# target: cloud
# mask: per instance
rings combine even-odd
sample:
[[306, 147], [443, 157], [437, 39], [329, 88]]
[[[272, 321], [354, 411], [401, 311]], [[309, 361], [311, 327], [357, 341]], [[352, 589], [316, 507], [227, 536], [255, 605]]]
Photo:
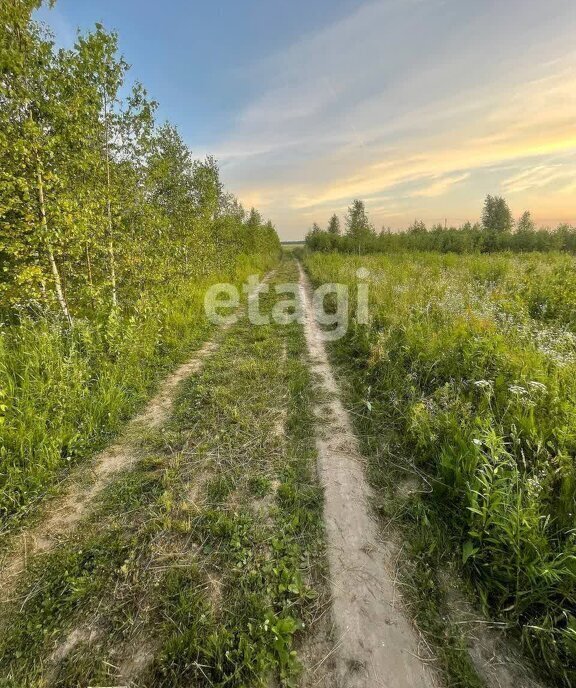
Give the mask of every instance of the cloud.
[[57, 5], [51, 8], [46, 5], [42, 5], [34, 14], [34, 19], [50, 27], [58, 46], [66, 48], [72, 48], [76, 41], [77, 33], [75, 27], [71, 24]]
[[[501, 190], [518, 195], [544, 188], [558, 201], [558, 214], [576, 213], [576, 206], [561, 189], [569, 188], [576, 167], [569, 154], [576, 151], [576, 51], [566, 49], [576, 38], [576, 11], [572, 0], [556, 0], [553, 7], [542, 0], [510, 0], [506, 3], [463, 3], [459, 0], [383, 0], [363, 4], [356, 12], [259, 63], [247, 77], [262, 93], [238, 117], [233, 128], [222, 141], [218, 153], [225, 179], [241, 196], [261, 198], [264, 208], [288, 235], [302, 235], [312, 214], [342, 208], [354, 197], [365, 197], [377, 223], [392, 210], [407, 223], [414, 215], [439, 214], [440, 203], [463, 214], [476, 213], [484, 194]], [[558, 156], [567, 158], [559, 167]]]
[[541, 188], [563, 176], [565, 173], [558, 169], [558, 165], [539, 165], [532, 169], [524, 171], [504, 181], [502, 187], [508, 193], [518, 193], [533, 188]]
[[514, 175], [505, 180], [502, 184], [502, 188], [506, 193], [515, 194], [535, 189], [540, 189], [551, 186], [560, 191], [567, 189], [573, 188], [576, 178], [576, 157], [560, 162], [554, 162], [538, 165]]
[[455, 185], [470, 178], [470, 172], [456, 175], [441, 177], [424, 188], [416, 191], [412, 193], [412, 196], [417, 197], [433, 197], [440, 196], [444, 194]]

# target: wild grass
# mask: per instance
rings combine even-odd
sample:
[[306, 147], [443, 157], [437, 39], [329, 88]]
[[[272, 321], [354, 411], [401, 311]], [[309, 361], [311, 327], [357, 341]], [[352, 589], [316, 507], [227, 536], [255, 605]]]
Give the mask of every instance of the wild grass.
[[[0, 625], [0, 686], [50, 686], [136, 684], [142, 687], [295, 685], [300, 671], [299, 646], [326, 605], [322, 520], [322, 493], [316, 479], [312, 408], [314, 395], [300, 326], [253, 326], [244, 321], [227, 331], [218, 349], [183, 386], [169, 423], [143, 440], [141, 464], [108, 488], [97, 511], [50, 555], [36, 562]], [[294, 278], [294, 266], [280, 268], [279, 282]], [[270, 304], [263, 298], [263, 310]]]
[[[408, 530], [414, 565], [408, 581], [419, 590], [420, 610], [442, 586], [426, 570], [435, 571], [448, 550], [472, 582], [484, 608], [520, 638], [524, 647], [556, 685], [574, 685], [576, 678], [576, 542], [574, 537], [576, 484], [576, 340], [574, 258], [557, 254], [466, 256], [409, 253], [392, 256], [309, 255], [305, 260], [314, 282], [339, 282], [354, 285], [359, 265], [370, 269], [371, 325], [353, 325], [348, 337], [333, 350], [350, 373], [356, 401], [354, 416], [371, 460], [372, 477], [386, 495], [398, 494], [407, 477], [417, 475], [420, 487], [398, 512], [385, 501], [386, 518], [397, 518]], [[432, 613], [420, 618], [433, 636], [440, 634]], [[475, 685], [462, 679], [454, 676], [452, 685]]]
[[62, 472], [106, 443], [122, 424], [147, 398], [161, 377], [207, 337], [210, 327], [203, 313], [203, 301], [206, 288], [214, 282], [229, 281], [239, 284], [250, 274], [265, 271], [276, 261], [272, 256], [240, 256], [228, 274], [212, 275], [194, 283], [184, 282], [151, 294], [143, 294], [131, 314], [103, 317], [96, 313], [92, 319], [77, 319], [71, 330], [60, 321], [46, 316], [22, 318], [18, 325], [0, 327], [0, 521], [4, 532], [15, 525], [35, 501], [53, 488]]

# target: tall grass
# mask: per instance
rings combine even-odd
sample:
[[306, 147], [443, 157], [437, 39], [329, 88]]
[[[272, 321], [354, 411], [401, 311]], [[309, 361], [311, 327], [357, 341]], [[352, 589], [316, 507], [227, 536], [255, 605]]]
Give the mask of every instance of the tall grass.
[[415, 459], [433, 488], [423, 501], [450, 526], [455, 550], [487, 610], [520, 633], [526, 648], [561, 684], [576, 685], [576, 297], [575, 260], [570, 256], [554, 254], [523, 256], [448, 256], [417, 254], [358, 257], [314, 254], [305, 259], [314, 281], [354, 283], [360, 264], [371, 270], [371, 326], [353, 328], [338, 349], [355, 368], [365, 394], [366, 414], [373, 417], [371, 429]]
[[34, 501], [51, 489], [58, 477], [66, 467], [86, 457], [103, 444], [146, 399], [162, 376], [207, 337], [210, 328], [203, 311], [204, 294], [209, 284], [227, 280], [239, 284], [251, 273], [266, 271], [276, 259], [268, 255], [239, 256], [234, 268], [226, 274], [212, 275], [194, 283], [182, 282], [158, 293], [143, 295], [129, 315], [110, 317], [96, 313], [92, 319], [77, 320], [71, 330], [59, 320], [45, 316], [37, 318], [23, 317], [17, 325], [0, 328], [0, 515], [3, 531], [15, 524]]

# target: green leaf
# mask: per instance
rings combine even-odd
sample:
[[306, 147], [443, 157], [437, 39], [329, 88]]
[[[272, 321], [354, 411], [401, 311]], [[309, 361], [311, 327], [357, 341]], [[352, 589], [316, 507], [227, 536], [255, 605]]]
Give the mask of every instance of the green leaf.
[[463, 544], [462, 551], [462, 560], [465, 565], [469, 558], [473, 556], [478, 552], [478, 548], [474, 547], [473, 541], [468, 540]]

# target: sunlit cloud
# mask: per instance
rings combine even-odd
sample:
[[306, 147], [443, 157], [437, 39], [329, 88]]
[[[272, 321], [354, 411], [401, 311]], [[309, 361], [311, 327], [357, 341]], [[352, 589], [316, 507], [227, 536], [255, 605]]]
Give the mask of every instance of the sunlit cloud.
[[[463, 3], [458, 0], [384, 0], [364, 4], [354, 14], [301, 41], [254, 68], [254, 78], [266, 86], [262, 94], [242, 113], [218, 152], [227, 182], [245, 199], [258, 189], [268, 212], [285, 236], [301, 236], [314, 217], [344, 208], [354, 197], [364, 198], [377, 225], [393, 218], [398, 227], [408, 224], [416, 216], [425, 218], [448, 214], [476, 218], [486, 193], [509, 193], [520, 211], [530, 202], [535, 217], [576, 220], [576, 203], [567, 193], [576, 178], [576, 50], [567, 50], [576, 37], [576, 9], [572, 0], [556, 0], [553, 8], [542, 0], [511, 0], [506, 3]], [[545, 188], [546, 200], [536, 195]]]
[[565, 173], [558, 169], [559, 165], [540, 165], [532, 169], [525, 171], [506, 180], [502, 184], [504, 190], [508, 193], [518, 193], [533, 188], [541, 188], [563, 176]]
[[470, 173], [468, 172], [463, 174], [441, 177], [424, 188], [413, 192], [412, 196], [416, 197], [420, 196], [425, 197], [434, 197], [443, 195], [452, 187], [460, 182], [464, 181], [470, 177]]

